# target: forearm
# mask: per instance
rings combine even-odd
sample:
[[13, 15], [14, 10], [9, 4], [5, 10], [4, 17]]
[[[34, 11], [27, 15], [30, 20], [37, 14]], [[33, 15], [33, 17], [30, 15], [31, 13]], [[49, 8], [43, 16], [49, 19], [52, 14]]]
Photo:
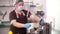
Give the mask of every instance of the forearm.
[[12, 25], [18, 28], [20, 28], [24, 27], [24, 24], [16, 22], [15, 22], [11, 24], [14, 24]]
[[20, 28], [24, 27], [24, 24], [20, 23], [19, 24], [16, 20], [12, 20], [11, 23], [12, 25], [18, 28]]
[[25, 24], [19, 23], [15, 20], [13, 20], [12, 19], [11, 24], [17, 28], [29, 28], [30, 26], [31, 25], [27, 23]]
[[35, 15], [31, 15], [30, 18], [32, 21], [39, 21], [41, 19], [39, 17]]
[[13, 23], [14, 26], [18, 28], [29, 28], [31, 25], [27, 23], [25, 24], [14, 22], [16, 23]]

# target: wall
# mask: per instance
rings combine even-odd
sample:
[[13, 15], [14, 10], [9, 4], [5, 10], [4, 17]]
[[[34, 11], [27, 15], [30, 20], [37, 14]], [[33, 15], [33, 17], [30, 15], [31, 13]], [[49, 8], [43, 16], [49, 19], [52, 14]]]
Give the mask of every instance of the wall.
[[4, 12], [3, 13], [7, 11], [7, 15], [4, 17], [3, 21], [9, 21], [9, 16], [10, 10], [11, 12], [14, 8], [13, 5], [13, 1], [11, 0], [0, 0], [0, 11]]
[[[13, 4], [14, 4], [14, 0], [0, 0], [0, 11], [5, 12], [6, 11], [8, 12], [7, 15], [4, 17], [3, 21], [9, 21], [9, 13], [10, 13], [10, 11], [12, 11], [14, 9]], [[45, 0], [37, 0], [37, 1], [36, 0], [24, 0], [24, 2], [32, 2], [33, 1], [33, 4], [36, 5], [37, 3], [39, 3], [40, 7], [42, 7], [41, 10], [46, 11], [46, 9], [45, 8], [47, 8], [45, 7], [46, 4], [45, 4]], [[26, 5], [25, 5], [25, 10], [29, 6], [29, 3], [28, 3], [28, 6], [27, 3], [26, 3]], [[34, 8], [34, 12], [38, 10], [37, 8]], [[32, 8], [28, 8], [28, 10]], [[35, 10], [35, 9], [37, 9], [37, 10]], [[39, 1], [39, 2], [36, 2]], [[5, 7], [2, 7], [5, 6]], [[42, 5], [44, 5], [42, 6]], [[33, 8], [32, 9], [33, 9]], [[40, 9], [39, 9], [40, 10]]]
[[59, 30], [60, 30], [60, 15], [59, 17], [60, 13], [60, 5], [59, 0], [46, 0], [46, 4], [47, 16], [49, 16], [55, 18], [55, 25], [54, 29]]
[[9, 21], [9, 13], [15, 8], [13, 7], [0, 7], [0, 11], [5, 12], [7, 11], [7, 13], [3, 20], [4, 21]]

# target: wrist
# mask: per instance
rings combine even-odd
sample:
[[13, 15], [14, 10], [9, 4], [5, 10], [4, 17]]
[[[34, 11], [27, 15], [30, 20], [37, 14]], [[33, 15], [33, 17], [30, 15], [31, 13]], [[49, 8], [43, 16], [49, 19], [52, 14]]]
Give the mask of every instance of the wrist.
[[24, 23], [24, 28], [29, 28], [30, 26], [30, 24], [26, 23], [25, 25]]

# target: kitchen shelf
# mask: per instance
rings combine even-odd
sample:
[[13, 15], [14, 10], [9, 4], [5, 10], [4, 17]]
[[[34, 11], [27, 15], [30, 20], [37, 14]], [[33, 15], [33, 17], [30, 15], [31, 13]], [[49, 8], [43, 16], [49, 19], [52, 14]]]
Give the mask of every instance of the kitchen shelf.
[[16, 7], [14, 6], [0, 6], [1, 7]]
[[10, 25], [10, 21], [3, 21], [1, 25], [0, 23], [0, 28], [3, 27], [10, 27], [11, 23]]

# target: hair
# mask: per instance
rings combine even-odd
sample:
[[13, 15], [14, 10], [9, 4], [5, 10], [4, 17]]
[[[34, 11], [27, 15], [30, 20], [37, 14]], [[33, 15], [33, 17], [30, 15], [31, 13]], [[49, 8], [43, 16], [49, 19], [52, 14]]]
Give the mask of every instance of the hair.
[[23, 2], [23, 0], [15, 0], [14, 5], [15, 5], [20, 2]]

